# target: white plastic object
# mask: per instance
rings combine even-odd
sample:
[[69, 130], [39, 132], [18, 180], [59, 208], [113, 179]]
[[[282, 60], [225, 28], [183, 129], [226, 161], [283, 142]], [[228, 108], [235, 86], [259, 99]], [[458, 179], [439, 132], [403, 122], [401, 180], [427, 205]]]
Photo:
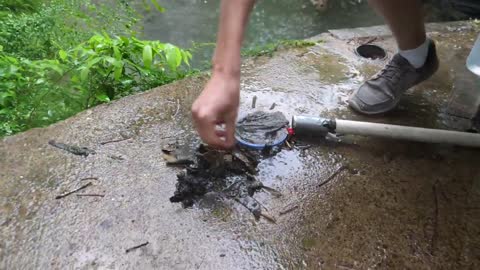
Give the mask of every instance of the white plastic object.
[[430, 129], [415, 127], [393, 125], [344, 120], [336, 120], [336, 132], [345, 134], [349, 134], [369, 136], [381, 137], [399, 140], [406, 140], [429, 143], [451, 144], [472, 147], [480, 147], [480, 134], [436, 129]]
[[467, 61], [466, 65], [469, 70], [478, 76], [480, 76], [480, 35], [479, 35], [467, 59]]

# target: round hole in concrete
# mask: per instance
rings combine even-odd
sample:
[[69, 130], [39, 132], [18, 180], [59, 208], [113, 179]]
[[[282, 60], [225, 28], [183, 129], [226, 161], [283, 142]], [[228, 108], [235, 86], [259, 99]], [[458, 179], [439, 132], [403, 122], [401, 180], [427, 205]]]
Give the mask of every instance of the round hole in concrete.
[[377, 59], [384, 59], [387, 55], [385, 50], [379, 46], [370, 44], [359, 45], [355, 50], [356, 54], [362, 57], [374, 60]]

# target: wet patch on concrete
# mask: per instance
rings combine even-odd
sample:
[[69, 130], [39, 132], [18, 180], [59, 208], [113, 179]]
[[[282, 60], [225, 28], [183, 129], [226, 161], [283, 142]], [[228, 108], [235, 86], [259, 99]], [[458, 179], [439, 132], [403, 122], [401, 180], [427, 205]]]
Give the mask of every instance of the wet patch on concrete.
[[[288, 269], [445, 268], [479, 268], [480, 178], [478, 151], [446, 146], [436, 146], [359, 137], [345, 137], [340, 144], [325, 142], [298, 142], [311, 147], [288, 149], [262, 160], [258, 165], [258, 181], [283, 193], [278, 199], [265, 192], [255, 193], [255, 197], [276, 219], [276, 225], [263, 220], [256, 221], [248, 210], [236, 204], [228, 204], [184, 209], [168, 200], [174, 192], [178, 169], [165, 166], [161, 147], [171, 144], [185, 145], [196, 140], [191, 124], [189, 108], [208, 78], [203, 76], [189, 79], [92, 109], [48, 128], [32, 130], [1, 140], [0, 148], [0, 268], [85, 268], [252, 269]], [[263, 57], [245, 62], [243, 73], [241, 115], [257, 110], [269, 111], [272, 104], [287, 116], [302, 114], [428, 127], [450, 127], [443, 112], [469, 40], [475, 33], [465, 29], [455, 33], [435, 33], [443, 66], [433, 78], [410, 91], [396, 111], [384, 116], [371, 118], [355, 115], [345, 106], [348, 95], [382, 63], [356, 58], [352, 50], [357, 44], [322, 35], [325, 42], [301, 51], [294, 49], [275, 53], [272, 58]], [[329, 82], [318, 73], [332, 74], [329, 65], [319, 65], [309, 70], [302, 62], [310, 57], [329, 52], [347, 68], [350, 75]], [[47, 145], [51, 139], [71, 145], [84, 146], [97, 152], [87, 157], [71, 155]], [[105, 197], [71, 196], [56, 200], [57, 195], [81, 187], [87, 181], [93, 184], [78, 193], [101, 194]], [[396, 51], [392, 38], [386, 37], [373, 41], [387, 49], [389, 56]], [[150, 244], [126, 253], [127, 249], [146, 242]], [[252, 97], [257, 95], [256, 108], [251, 108]]]

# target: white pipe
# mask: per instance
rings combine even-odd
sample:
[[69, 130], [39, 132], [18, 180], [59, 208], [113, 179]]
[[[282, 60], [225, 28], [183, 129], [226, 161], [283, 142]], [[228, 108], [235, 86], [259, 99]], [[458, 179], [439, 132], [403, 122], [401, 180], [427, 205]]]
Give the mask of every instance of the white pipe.
[[338, 133], [360, 135], [381, 137], [394, 139], [416, 141], [421, 142], [432, 143], [451, 144], [472, 147], [480, 147], [480, 134], [445, 130], [430, 129], [414, 127], [372, 123], [337, 119], [336, 122], [336, 127], [335, 131]]

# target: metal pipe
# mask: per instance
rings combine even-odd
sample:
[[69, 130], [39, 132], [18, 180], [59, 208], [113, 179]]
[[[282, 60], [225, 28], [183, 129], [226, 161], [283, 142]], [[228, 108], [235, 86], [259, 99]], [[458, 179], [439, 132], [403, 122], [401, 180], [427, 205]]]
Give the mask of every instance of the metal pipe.
[[332, 133], [337, 133], [380, 137], [393, 139], [432, 143], [450, 144], [471, 147], [480, 147], [480, 134], [445, 130], [420, 128], [414, 127], [374, 123], [354, 121], [344, 120], [327, 120], [322, 118], [303, 116], [294, 116], [292, 122], [292, 126], [296, 134], [306, 134], [309, 132], [320, 132], [318, 133], [309, 133], [313, 135], [321, 135], [327, 130]]

